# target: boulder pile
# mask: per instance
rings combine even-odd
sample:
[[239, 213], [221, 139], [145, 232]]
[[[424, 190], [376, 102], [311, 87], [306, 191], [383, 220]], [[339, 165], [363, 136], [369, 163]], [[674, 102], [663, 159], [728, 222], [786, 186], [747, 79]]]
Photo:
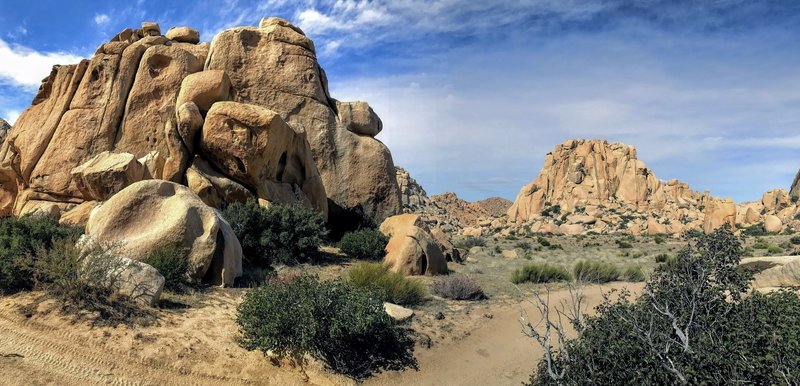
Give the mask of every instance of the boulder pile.
[[167, 180], [186, 186], [208, 205], [219, 208], [231, 202], [255, 198], [264, 203], [288, 203], [308, 206], [322, 212], [334, 228], [366, 223], [379, 224], [386, 218], [401, 212], [401, 198], [391, 154], [384, 144], [374, 138], [383, 129], [382, 122], [366, 102], [340, 102], [330, 96], [324, 70], [318, 65], [314, 43], [297, 27], [279, 18], [264, 18], [258, 27], [238, 27], [219, 32], [210, 43], [200, 43], [200, 32], [188, 27], [174, 27], [163, 36], [157, 23], [143, 23], [140, 29], [125, 29], [99, 48], [91, 59], [72, 65], [57, 65], [44, 80], [30, 107], [22, 113], [0, 147], [0, 215], [19, 215], [40, 211], [66, 218], [71, 222], [86, 222], [88, 209], [141, 180]]

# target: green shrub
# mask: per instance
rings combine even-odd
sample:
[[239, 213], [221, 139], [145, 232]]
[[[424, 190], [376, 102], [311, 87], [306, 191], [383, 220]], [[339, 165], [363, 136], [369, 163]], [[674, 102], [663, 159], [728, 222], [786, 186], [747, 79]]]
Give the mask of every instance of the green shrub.
[[[557, 217], [555, 216], [561, 213], [561, 209], [560, 205], [552, 205], [554, 206], [547, 206], [542, 210], [541, 215], [547, 217]], [[544, 204], [548, 205], [548, 203]]]
[[773, 245], [769, 245], [767, 249], [767, 252], [770, 254], [779, 254], [784, 252], [785, 251], [781, 248], [777, 246]]
[[434, 283], [433, 288], [434, 292], [439, 295], [446, 298], [456, 300], [481, 300], [486, 298], [485, 293], [477, 281], [465, 275], [459, 274], [455, 274], [437, 279]]
[[568, 271], [564, 268], [560, 266], [547, 263], [530, 263], [532, 264], [527, 264], [513, 272], [511, 280], [514, 284], [520, 284], [525, 282], [536, 283], [545, 283], [561, 281], [568, 281], [572, 279]]
[[265, 355], [270, 352], [280, 356], [296, 357], [308, 354], [325, 362], [332, 370], [360, 379], [382, 370], [401, 370], [407, 367], [416, 368], [416, 361], [413, 356], [413, 343], [408, 330], [399, 326], [384, 310], [382, 293], [374, 288], [358, 288], [341, 281], [321, 282], [311, 276], [301, 276], [289, 281], [271, 281], [260, 287], [249, 291], [238, 308], [237, 321], [242, 333], [242, 344], [245, 349], [262, 351]]
[[663, 244], [666, 240], [666, 236], [662, 234], [658, 234], [654, 236], [654, 242], [657, 244]]
[[465, 249], [467, 250], [473, 247], [477, 246], [482, 247], [486, 246], [486, 241], [484, 238], [472, 236], [468, 236], [457, 243], [459, 248]]
[[378, 263], [363, 263], [357, 265], [350, 270], [348, 274], [348, 282], [358, 288], [377, 287], [382, 291], [389, 302], [406, 306], [413, 306], [422, 302], [427, 297], [427, 292], [424, 285], [415, 279], [411, 279], [400, 273], [396, 273], [391, 271], [389, 266]]
[[620, 249], [627, 249], [632, 248], [632, 244], [626, 241], [622, 240], [616, 240], [615, 242]]
[[0, 219], [0, 294], [6, 294], [24, 290], [30, 290], [34, 283], [33, 276], [31, 270], [33, 262], [37, 249], [42, 249], [46, 250], [52, 247], [54, 240], [66, 238], [75, 239], [82, 233], [81, 229], [61, 226], [53, 217], [41, 215], [43, 216], [28, 216], [18, 219], [11, 217]]
[[758, 241], [752, 245], [752, 248], [755, 249], [770, 249], [768, 248], [772, 245], [771, 244], [765, 241]]
[[515, 243], [515, 248], [522, 250], [524, 252], [530, 251], [531, 250], [531, 246], [530, 243], [522, 241]]
[[768, 235], [762, 222], [758, 224], [755, 224], [748, 227], [743, 228], [741, 231], [743, 235], [752, 236], [763, 236]]
[[628, 282], [640, 282], [645, 281], [646, 278], [643, 269], [639, 266], [627, 266], [622, 272], [620, 276], [621, 279]]
[[800, 245], [800, 236], [794, 236], [790, 239], [790, 243], [794, 245]]
[[634, 299], [625, 290], [605, 299], [596, 309], [596, 316], [586, 316], [576, 327], [578, 337], [550, 350], [539, 363], [531, 380], [531, 385], [576, 385], [589, 383], [600, 385], [720, 385], [724, 384], [785, 385], [796, 384], [800, 378], [800, 299], [795, 293], [779, 291], [768, 294], [753, 293], [743, 297], [752, 275], [738, 269], [741, 251], [741, 244], [729, 229], [721, 229], [709, 235], [701, 235], [680, 253], [673, 264], [659, 266], [646, 283], [647, 294]]
[[157, 270], [165, 279], [165, 288], [174, 291], [182, 290], [182, 286], [188, 282], [187, 272], [189, 268], [189, 260], [185, 249], [174, 246], [154, 250], [144, 262]]
[[665, 253], [661, 253], [663, 254], [660, 254], [655, 257], [655, 261], [658, 263], [666, 263], [670, 260], [675, 258], [674, 257]]
[[322, 216], [317, 211], [300, 206], [286, 205], [274, 205], [268, 208], [262, 208], [254, 199], [244, 203], [233, 203], [225, 209], [224, 214], [241, 244], [245, 258], [251, 263], [262, 266], [274, 263], [288, 263], [294, 261], [309, 261], [318, 256], [318, 249], [327, 235]]
[[576, 280], [595, 283], [605, 283], [617, 280], [619, 279], [621, 274], [619, 269], [614, 265], [610, 263], [602, 261], [589, 260], [589, 261], [578, 261], [573, 268], [573, 273]]
[[540, 236], [538, 238], [537, 236], [537, 241], [540, 245], [544, 247], [548, 247], [551, 245], [549, 241], [545, 238]]
[[378, 260], [383, 258], [386, 255], [385, 248], [388, 243], [389, 238], [379, 231], [375, 229], [366, 228], [359, 230], [346, 233], [342, 238], [338, 244], [341, 251], [349, 256], [359, 259]]

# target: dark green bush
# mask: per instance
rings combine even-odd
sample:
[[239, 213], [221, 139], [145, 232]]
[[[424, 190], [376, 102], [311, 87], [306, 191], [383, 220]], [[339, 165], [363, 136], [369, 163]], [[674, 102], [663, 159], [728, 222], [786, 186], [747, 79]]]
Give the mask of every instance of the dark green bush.
[[465, 275], [459, 274], [453, 274], [451, 275], [437, 279], [434, 283], [433, 288], [434, 292], [443, 297], [455, 300], [481, 300], [487, 298], [479, 283], [473, 279]]
[[472, 236], [468, 236], [457, 243], [457, 247], [464, 249], [469, 249], [476, 246], [480, 246], [481, 247], [486, 246], [486, 241], [484, 238]]
[[162, 248], [153, 252], [144, 262], [153, 267], [165, 278], [165, 288], [174, 291], [182, 290], [182, 286], [188, 282], [187, 272], [189, 267], [189, 262], [186, 250], [175, 246]]
[[674, 257], [665, 253], [661, 253], [663, 254], [660, 254], [655, 257], [655, 261], [658, 263], [666, 263], [670, 260], [675, 258]]
[[531, 247], [530, 243], [522, 241], [515, 243], [514, 247], [521, 250], [524, 252], [530, 251], [532, 247]]
[[540, 236], [537, 237], [537, 241], [541, 246], [545, 247], [549, 247], [551, 245], [549, 241], [545, 238]]
[[800, 379], [800, 300], [795, 293], [781, 291], [764, 295], [757, 293], [742, 297], [752, 275], [738, 268], [741, 252], [740, 242], [729, 229], [720, 229], [709, 235], [701, 235], [679, 254], [673, 263], [659, 266], [647, 282], [645, 294], [634, 300], [624, 290], [614, 297], [608, 296], [596, 309], [596, 314], [573, 324], [579, 334], [577, 338], [566, 342], [539, 363], [531, 381], [531, 385], [662, 385], [797, 384]]
[[287, 263], [295, 261], [309, 261], [318, 256], [318, 250], [322, 242], [327, 236], [327, 231], [322, 217], [317, 211], [300, 206], [290, 205], [274, 205], [268, 208], [262, 208], [254, 199], [244, 203], [233, 203], [225, 209], [224, 214], [234, 231], [241, 244], [245, 258], [251, 263], [262, 266], [274, 263]]
[[388, 243], [389, 238], [379, 231], [375, 229], [366, 228], [359, 230], [346, 233], [342, 238], [338, 244], [341, 251], [349, 256], [359, 259], [378, 260], [382, 259], [386, 255], [385, 248]]
[[605, 283], [618, 280], [621, 274], [620, 270], [614, 265], [608, 262], [591, 260], [589, 261], [578, 261], [573, 268], [573, 273], [576, 279], [576, 280], [594, 283]]
[[348, 282], [356, 287], [363, 288], [372, 287], [379, 288], [384, 294], [388, 302], [408, 306], [413, 306], [422, 302], [427, 297], [427, 292], [424, 285], [420, 282], [414, 279], [408, 278], [401, 273], [392, 272], [388, 266], [380, 263], [363, 263], [357, 265], [350, 270], [348, 274]]
[[258, 349], [266, 354], [271, 352], [281, 356], [300, 356], [308, 354], [323, 361], [334, 371], [361, 379], [381, 370], [400, 370], [407, 367], [416, 368], [416, 361], [413, 356], [413, 343], [408, 330], [399, 326], [384, 310], [382, 293], [374, 288], [359, 288], [340, 281], [321, 282], [311, 276], [301, 276], [289, 281], [273, 281], [248, 292], [238, 308], [237, 321], [243, 336], [241, 345], [250, 350]]
[[800, 236], [794, 236], [790, 238], [790, 243], [794, 245], [800, 245]]
[[37, 249], [48, 249], [52, 247], [54, 240], [66, 238], [74, 239], [83, 232], [80, 229], [60, 226], [56, 220], [50, 216], [29, 216], [18, 219], [11, 217], [0, 219], [0, 294], [13, 293], [22, 290], [30, 290], [34, 283], [31, 269]]
[[758, 224], [755, 224], [748, 227], [743, 228], [741, 231], [743, 235], [752, 236], [763, 236], [768, 235], [762, 222]]
[[632, 248], [632, 244], [629, 242], [622, 240], [616, 240], [615, 242], [620, 249], [628, 249]]
[[513, 272], [511, 280], [513, 283], [518, 284], [526, 282], [535, 283], [544, 283], [562, 281], [568, 281], [572, 279], [568, 271], [564, 268], [560, 266], [547, 263], [530, 263], [532, 264], [527, 264]]

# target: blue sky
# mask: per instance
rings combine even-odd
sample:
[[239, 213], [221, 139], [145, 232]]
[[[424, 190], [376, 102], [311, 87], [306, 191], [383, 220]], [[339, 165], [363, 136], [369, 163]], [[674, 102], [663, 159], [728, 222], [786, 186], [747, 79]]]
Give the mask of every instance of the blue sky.
[[70, 63], [91, 55], [97, 46], [124, 28], [138, 26], [141, 21], [158, 21], [165, 32], [170, 26], [189, 25], [199, 29], [205, 42], [222, 29], [238, 25], [256, 25], [263, 16], [281, 16], [301, 26], [315, 42], [321, 64], [328, 74], [332, 96], [341, 100], [367, 100], [384, 121], [384, 131], [377, 137], [390, 146], [396, 164], [406, 167], [430, 194], [452, 191], [469, 200], [498, 195], [513, 199], [520, 187], [537, 175], [547, 151], [568, 138], [599, 138], [635, 144], [640, 158], [662, 179], [678, 178], [689, 183], [694, 189], [741, 201], [758, 199], [768, 189], [789, 186], [800, 162], [800, 1], [711, 0], [707, 1], [653, 0], [527, 0], [503, 1], [442, 0], [353, 1], [216, 0], [39, 1], [0, 1], [0, 116], [12, 120], [27, 106], [53, 63]]

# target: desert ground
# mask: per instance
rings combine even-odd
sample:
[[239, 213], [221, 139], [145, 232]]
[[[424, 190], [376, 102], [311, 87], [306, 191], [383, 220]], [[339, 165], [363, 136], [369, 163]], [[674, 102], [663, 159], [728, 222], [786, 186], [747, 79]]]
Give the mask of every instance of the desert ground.
[[[249, 352], [239, 346], [235, 312], [246, 289], [208, 287], [185, 294], [166, 293], [151, 324], [100, 325], [89, 315], [64, 314], [40, 292], [23, 293], [0, 299], [0, 356], [6, 385], [60, 385], [116, 384], [122, 385], [209, 384], [332, 385], [355, 383], [351, 380], [326, 371], [314, 362], [302, 369], [285, 362], [274, 362], [257, 352]], [[675, 238], [658, 239], [645, 236], [545, 236], [549, 243], [561, 247], [539, 248], [541, 238], [488, 239], [485, 246], [471, 249], [464, 264], [449, 263], [450, 271], [466, 274], [480, 282], [489, 298], [482, 301], [452, 301], [433, 295], [415, 310], [415, 316], [408, 325], [417, 333], [415, 355], [419, 363], [419, 371], [384, 372], [366, 380], [365, 385], [474, 385], [495, 384], [516, 385], [528, 379], [542, 351], [533, 340], [524, 336], [520, 318], [525, 316], [534, 323], [542, 316], [532, 302], [534, 290], [542, 295], [549, 289], [552, 304], [568, 299], [569, 293], [564, 284], [542, 285], [513, 285], [508, 278], [514, 269], [530, 261], [546, 261], [568, 267], [575, 261], [585, 258], [606, 260], [620, 266], [637, 263], [648, 273], [657, 265], [656, 255], [677, 253], [685, 242]], [[584, 287], [588, 312], [602, 300], [602, 294], [613, 288], [626, 288], [638, 294], [643, 283], [614, 282]], [[311, 271], [323, 278], [340, 276], [357, 261], [341, 258], [330, 264], [293, 266], [282, 269]], [[785, 247], [789, 236], [769, 236], [761, 238], [748, 237], [745, 245], [751, 245], [759, 241]], [[534, 245], [528, 252], [519, 249], [521, 242]], [[632, 247], [620, 249], [618, 240], [627, 240]], [[515, 250], [519, 257], [505, 257], [503, 251]], [[429, 284], [436, 278], [417, 277]], [[753, 254], [762, 255], [767, 251], [755, 249]], [[440, 312], [445, 316], [440, 320], [435, 317]]]

